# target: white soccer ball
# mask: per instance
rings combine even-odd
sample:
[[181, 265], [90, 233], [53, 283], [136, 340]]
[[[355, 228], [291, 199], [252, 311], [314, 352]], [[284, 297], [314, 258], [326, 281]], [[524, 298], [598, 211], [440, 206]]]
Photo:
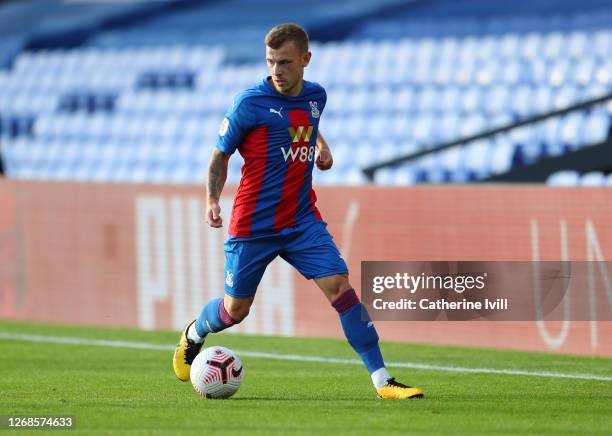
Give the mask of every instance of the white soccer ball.
[[244, 370], [240, 359], [230, 350], [224, 347], [214, 346], [202, 350], [196, 357], [191, 365], [190, 374], [190, 379], [195, 390], [202, 396], [213, 399], [221, 399], [231, 397], [239, 388], [242, 382], [244, 374]]

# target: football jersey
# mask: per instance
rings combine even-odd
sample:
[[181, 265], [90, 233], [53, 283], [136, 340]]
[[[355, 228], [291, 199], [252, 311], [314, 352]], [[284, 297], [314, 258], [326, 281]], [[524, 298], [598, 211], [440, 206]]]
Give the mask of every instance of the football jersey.
[[286, 96], [276, 91], [266, 78], [258, 85], [243, 92], [237, 96], [222, 122], [216, 147], [225, 153], [232, 153], [237, 149], [244, 159], [240, 184], [235, 197], [228, 232], [234, 238], [253, 238], [276, 234], [286, 228], [290, 228], [309, 221], [321, 220], [321, 216], [315, 205], [316, 196], [312, 186], [312, 172], [315, 158], [318, 123], [326, 102], [326, 91], [317, 83], [303, 81], [303, 88], [298, 96]]

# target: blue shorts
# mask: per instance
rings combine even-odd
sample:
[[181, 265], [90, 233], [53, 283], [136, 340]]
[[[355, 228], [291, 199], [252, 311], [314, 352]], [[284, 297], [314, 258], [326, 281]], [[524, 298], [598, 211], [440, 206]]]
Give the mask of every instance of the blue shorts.
[[267, 237], [252, 239], [231, 238], [224, 244], [225, 258], [225, 293], [236, 298], [243, 298], [255, 295], [258, 286], [268, 264], [279, 255], [294, 267], [307, 279], [318, 278], [338, 274], [348, 274], [348, 268], [326, 227], [326, 223], [322, 221], [313, 221], [288, 229], [284, 229], [277, 234]]

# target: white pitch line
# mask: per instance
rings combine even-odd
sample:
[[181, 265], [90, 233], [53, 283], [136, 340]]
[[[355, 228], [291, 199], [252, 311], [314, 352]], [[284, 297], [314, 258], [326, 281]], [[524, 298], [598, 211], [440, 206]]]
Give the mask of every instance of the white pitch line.
[[[493, 374], [556, 378], [593, 380], [612, 382], [612, 376], [589, 374], [580, 374], [549, 372], [504, 369], [460, 367], [404, 362], [387, 362], [386, 366], [392, 368], [405, 368], [432, 371], [463, 373]], [[51, 336], [35, 335], [0, 332], [0, 339], [75, 345], [83, 345], [124, 348], [170, 351], [174, 350], [175, 346], [140, 342], [121, 341]], [[357, 359], [329, 358], [314, 356], [309, 356], [286, 354], [278, 354], [261, 352], [243, 351], [233, 350], [240, 356], [278, 360], [340, 364], [362, 365], [361, 361]]]

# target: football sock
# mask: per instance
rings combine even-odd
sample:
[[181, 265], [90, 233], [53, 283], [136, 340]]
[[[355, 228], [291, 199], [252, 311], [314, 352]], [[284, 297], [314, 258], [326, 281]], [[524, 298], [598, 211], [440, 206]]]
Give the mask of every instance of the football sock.
[[372, 374], [378, 370], [384, 369], [384, 363], [378, 342], [379, 340], [376, 330], [366, 311], [365, 307], [361, 304], [357, 295], [352, 288], [344, 292], [333, 301], [332, 305], [339, 314], [342, 327], [345, 335], [349, 343], [355, 351], [359, 354], [369, 373]]
[[201, 338], [200, 342], [205, 338], [208, 333], [217, 332], [221, 331], [233, 325], [238, 323], [238, 321], [234, 320], [225, 309], [223, 302], [223, 297], [219, 297], [209, 301], [203, 309], [199, 317], [194, 324], [197, 335]]
[[199, 335], [196, 330], [195, 325], [197, 323], [192, 323], [194, 324], [191, 324], [187, 332], [187, 338], [197, 343], [199, 343], [203, 342], [204, 338]]
[[385, 367], [383, 367], [371, 373], [371, 378], [374, 385], [376, 389], [380, 389], [386, 385], [388, 380], [388, 379], [392, 377], [390, 375]]

